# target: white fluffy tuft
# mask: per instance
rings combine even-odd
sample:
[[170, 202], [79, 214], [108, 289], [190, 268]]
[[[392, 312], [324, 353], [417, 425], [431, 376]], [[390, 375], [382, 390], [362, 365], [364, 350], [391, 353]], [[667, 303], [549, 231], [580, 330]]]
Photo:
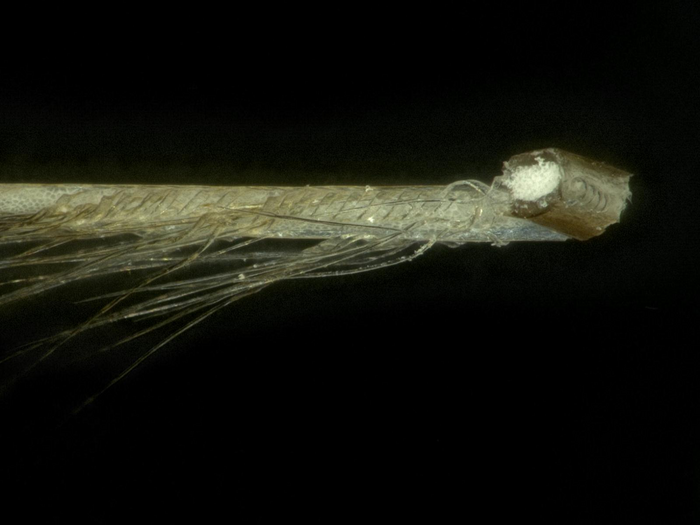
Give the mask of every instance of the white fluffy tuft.
[[541, 157], [536, 157], [538, 165], [528, 166], [520, 166], [511, 172], [510, 177], [503, 182], [511, 191], [514, 198], [519, 200], [528, 201], [535, 201], [549, 194], [557, 188], [561, 179], [561, 173], [558, 165], [553, 162], [547, 161]]

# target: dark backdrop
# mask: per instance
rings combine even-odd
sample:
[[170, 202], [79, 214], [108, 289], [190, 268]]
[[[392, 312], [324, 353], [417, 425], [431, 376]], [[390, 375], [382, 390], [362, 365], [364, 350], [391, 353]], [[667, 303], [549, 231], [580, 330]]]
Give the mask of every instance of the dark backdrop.
[[[63, 182], [225, 184], [445, 184], [465, 177], [489, 181], [512, 154], [555, 146], [631, 171], [633, 199], [618, 225], [588, 242], [438, 247], [412, 263], [354, 276], [280, 283], [223, 311], [176, 340], [80, 414], [70, 417], [72, 391], [83, 395], [120, 366], [56, 360], [3, 402], [3, 481], [9, 484], [8, 501], [21, 501], [25, 514], [46, 513], [49, 520], [121, 521], [139, 515], [167, 521], [188, 511], [245, 523], [296, 519], [323, 524], [349, 519], [392, 521], [415, 517], [426, 523], [524, 518], [561, 523], [696, 523], [700, 516], [700, 467], [697, 378], [700, 368], [695, 330], [699, 318], [697, 257], [698, 45], [698, 9], [689, 2], [638, 3], [620, 7], [568, 2], [557, 6], [426, 8], [393, 7], [391, 14], [358, 7], [238, 16], [209, 13], [200, 21], [113, 21], [109, 16], [76, 31], [61, 30], [55, 38], [42, 32], [39, 53], [16, 41], [0, 78], [0, 182]], [[3, 308], [0, 331], [6, 347], [30, 334], [34, 326], [80, 322], [76, 307], [60, 296]]]

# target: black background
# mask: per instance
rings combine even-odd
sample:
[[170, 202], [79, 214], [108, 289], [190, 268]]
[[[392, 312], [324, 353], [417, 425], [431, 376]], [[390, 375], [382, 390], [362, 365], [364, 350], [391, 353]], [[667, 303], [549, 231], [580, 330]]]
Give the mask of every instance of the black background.
[[[697, 523], [700, 518], [700, 450], [698, 446], [698, 286], [697, 153], [700, 142], [698, 8], [689, 2], [636, 3], [625, 7], [569, 2], [554, 6], [465, 6], [450, 9], [338, 7], [283, 13], [272, 6], [255, 15], [243, 12], [145, 18], [143, 14], [91, 15], [80, 30], [59, 24], [55, 35], [33, 27], [10, 47], [0, 79], [0, 182], [75, 182], [211, 184], [446, 184], [465, 177], [490, 181], [510, 155], [545, 147], [559, 147], [632, 172], [633, 199], [620, 224], [588, 242], [437, 247], [412, 263], [354, 276], [281, 283], [228, 308], [182, 336], [76, 416], [68, 416], [76, 400], [91, 393], [123, 367], [115, 356], [72, 362], [70, 348], [3, 400], [3, 477], [6, 501], [16, 501], [27, 517], [100, 523], [140, 517], [165, 521], [190, 513], [206, 520], [221, 516], [244, 523], [297, 519], [315, 523], [412, 518], [431, 523], [522, 518], [561, 523]], [[0, 343], [8, 347], [41, 327], [68, 326], [84, 319], [85, 312], [61, 295], [2, 308]]]

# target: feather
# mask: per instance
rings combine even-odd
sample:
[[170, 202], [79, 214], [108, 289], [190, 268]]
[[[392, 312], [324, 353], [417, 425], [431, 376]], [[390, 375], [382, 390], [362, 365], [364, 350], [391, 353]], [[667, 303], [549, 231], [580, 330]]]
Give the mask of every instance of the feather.
[[100, 393], [119, 381], [160, 348], [217, 311], [278, 281], [352, 274], [412, 260], [438, 242], [453, 246], [471, 242], [489, 242], [500, 246], [512, 241], [584, 239], [600, 234], [607, 225], [617, 222], [629, 198], [628, 173], [552, 148], [515, 156], [505, 166], [505, 174], [489, 186], [476, 181], [459, 181], [447, 186], [367, 187], [220, 187], [192, 186], [0, 185], [0, 306], [37, 296], [58, 288], [74, 286], [84, 293], [107, 277], [115, 278], [116, 288], [79, 299], [96, 305], [93, 314], [79, 325], [29, 343], [2, 356], [0, 364], [23, 361], [12, 378], [21, 377], [73, 341], [94, 330], [125, 320], [144, 323], [131, 334], [101, 346], [105, 352], [163, 328], [170, 332], [116, 376]]

